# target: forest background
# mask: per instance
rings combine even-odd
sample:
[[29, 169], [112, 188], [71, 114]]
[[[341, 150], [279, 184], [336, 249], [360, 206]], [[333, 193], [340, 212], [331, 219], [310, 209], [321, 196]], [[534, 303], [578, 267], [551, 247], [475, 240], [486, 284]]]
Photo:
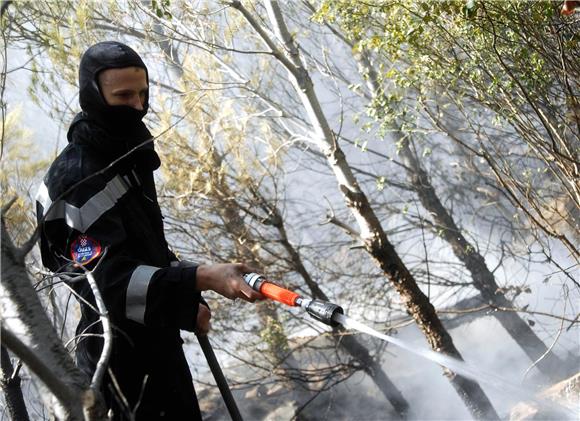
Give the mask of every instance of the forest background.
[[[227, 2], [167, 0], [2, 2], [1, 158], [2, 224], [2, 320], [4, 385], [20, 374], [28, 411], [31, 418], [62, 417], [99, 410], [98, 378], [84, 379], [72, 364], [78, 311], [66, 282], [43, 269], [35, 246], [34, 194], [49, 164], [66, 144], [66, 130], [78, 110], [77, 73], [81, 53], [93, 43], [114, 38], [136, 48], [150, 69], [151, 106], [147, 119], [163, 164], [156, 177], [169, 240], [181, 258], [201, 262], [247, 261], [263, 269], [269, 278], [306, 296], [334, 301], [354, 318], [423, 347], [463, 358], [483, 371], [501, 374], [534, 389], [544, 387], [578, 372], [578, 246], [580, 193], [578, 149], [580, 132], [578, 14], [561, 15], [561, 2], [444, 1], [440, 2], [352, 1]], [[256, 417], [309, 418], [504, 418], [517, 399], [493, 388], [420, 361], [405, 352], [338, 327], [331, 330], [295, 310], [271, 303], [238, 305], [209, 294], [213, 317], [211, 338], [244, 411]], [[193, 373], [209, 402], [210, 381], [194, 336], [184, 335]], [[341, 401], [342, 394], [356, 394], [368, 404], [356, 408]], [[90, 274], [75, 282], [92, 282]], [[90, 392], [95, 399], [78, 399]], [[221, 409], [207, 406], [207, 414]]]

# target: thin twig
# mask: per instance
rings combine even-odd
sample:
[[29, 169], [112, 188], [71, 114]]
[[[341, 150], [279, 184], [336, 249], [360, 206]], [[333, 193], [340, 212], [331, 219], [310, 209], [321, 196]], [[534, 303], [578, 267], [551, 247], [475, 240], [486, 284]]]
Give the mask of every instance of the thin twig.
[[1, 208], [1, 214], [3, 217], [14, 204], [16, 202], [17, 198], [18, 197], [14, 196]]

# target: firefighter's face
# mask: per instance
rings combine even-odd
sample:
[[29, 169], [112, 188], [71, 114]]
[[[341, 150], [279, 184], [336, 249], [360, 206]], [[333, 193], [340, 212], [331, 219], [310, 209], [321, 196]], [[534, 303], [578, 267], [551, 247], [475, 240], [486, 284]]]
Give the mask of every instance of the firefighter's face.
[[143, 110], [147, 95], [148, 87], [145, 70], [138, 67], [127, 67], [125, 68], [115, 68], [103, 70], [98, 76], [98, 80], [101, 92], [107, 104], [112, 106], [119, 105], [124, 105], [129, 106], [138, 110]]

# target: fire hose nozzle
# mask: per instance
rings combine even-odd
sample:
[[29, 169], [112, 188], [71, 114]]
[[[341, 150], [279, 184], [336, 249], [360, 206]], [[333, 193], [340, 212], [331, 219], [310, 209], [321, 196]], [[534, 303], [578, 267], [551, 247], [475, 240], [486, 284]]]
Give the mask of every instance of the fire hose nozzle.
[[297, 306], [300, 299], [299, 295], [270, 282], [262, 275], [254, 273], [250, 273], [243, 276], [244, 280], [250, 287], [271, 299], [290, 306]]
[[340, 324], [332, 319], [335, 314], [344, 314], [343, 308], [335, 304], [317, 299], [312, 300], [303, 298], [297, 294], [281, 287], [270, 282], [262, 275], [254, 273], [250, 273], [243, 276], [245, 282], [255, 290], [260, 292], [267, 297], [284, 304], [291, 306], [300, 306], [306, 310], [313, 318], [321, 322], [334, 327]]
[[333, 303], [316, 299], [312, 300], [302, 300], [300, 304], [313, 318], [321, 322], [331, 326], [335, 327], [339, 325], [333, 318], [336, 313], [344, 314], [343, 308]]

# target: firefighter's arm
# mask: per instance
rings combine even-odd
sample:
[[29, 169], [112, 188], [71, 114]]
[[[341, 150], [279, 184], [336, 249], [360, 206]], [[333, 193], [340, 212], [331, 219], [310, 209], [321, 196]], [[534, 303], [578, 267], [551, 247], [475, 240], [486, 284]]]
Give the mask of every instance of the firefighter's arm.
[[183, 267], [191, 267], [195, 266], [197, 270], [196, 277], [196, 283], [198, 291], [212, 290], [223, 296], [234, 300], [240, 298], [246, 301], [253, 302], [264, 298], [261, 294], [248, 286], [243, 280], [244, 274], [255, 272], [258, 270], [244, 263], [205, 264], [199, 265], [195, 263], [184, 260], [185, 261], [173, 261], [172, 265]]
[[128, 236], [118, 204], [129, 189], [118, 176], [110, 180], [95, 177], [70, 193], [49, 208], [44, 205], [44, 232], [48, 253], [58, 257], [62, 265], [72, 260], [77, 265], [82, 265], [89, 269], [94, 269], [94, 275], [112, 320], [127, 319], [140, 324], [157, 327], [174, 327], [191, 331], [195, 331], [198, 308], [202, 296], [196, 285], [196, 267], [172, 267], [164, 268], [148, 265], [133, 256], [138, 255], [131, 248], [144, 246]]
[[[198, 267], [199, 265], [198, 263], [188, 260], [180, 260], [171, 249], [168, 248], [168, 252], [169, 258], [171, 263], [170, 264], [171, 267], [180, 267], [184, 268], [189, 267], [189, 268], [194, 267]], [[209, 310], [209, 306], [205, 299], [204, 299], [202, 295], [200, 299], [200, 304], [201, 304], [205, 305]]]

